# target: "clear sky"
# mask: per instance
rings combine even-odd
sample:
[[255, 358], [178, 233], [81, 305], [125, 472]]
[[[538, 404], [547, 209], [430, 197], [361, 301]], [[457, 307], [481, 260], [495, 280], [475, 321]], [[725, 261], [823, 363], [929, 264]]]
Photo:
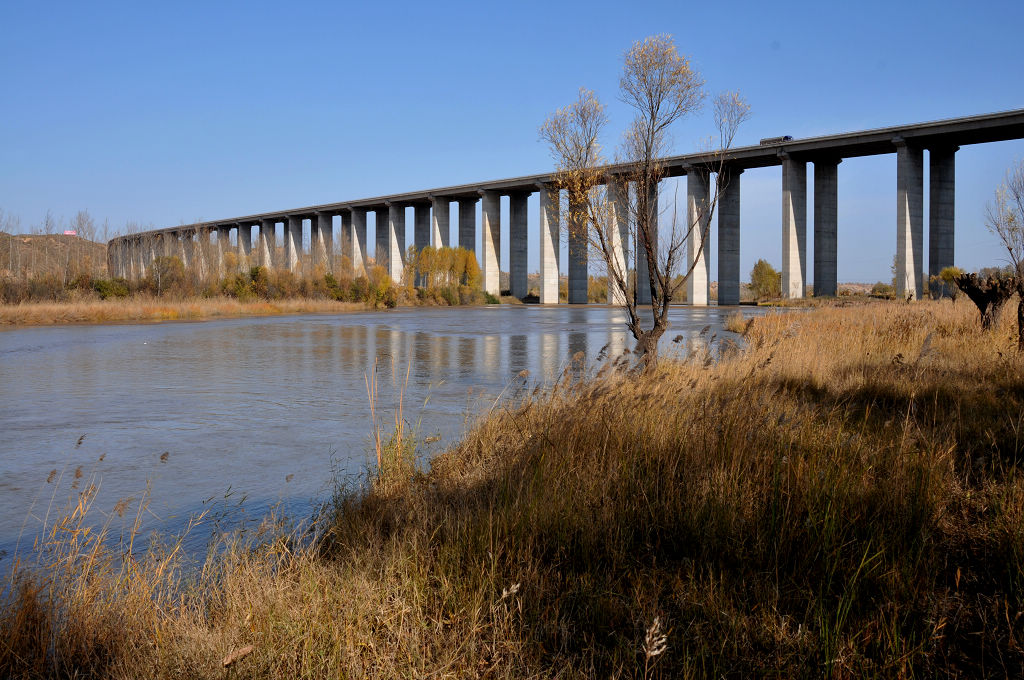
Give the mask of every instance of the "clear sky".
[[[581, 85], [596, 90], [608, 105], [615, 136], [629, 118], [615, 94], [623, 53], [634, 41], [654, 33], [669, 33], [705, 78], [710, 92], [738, 89], [752, 105], [753, 116], [737, 136], [738, 146], [785, 133], [798, 138], [1024, 107], [1024, 2], [763, 3], [613, 2], [402, 3], [398, 2], [39, 2], [7, 0], [0, 5], [0, 209], [19, 217], [24, 232], [40, 225], [47, 210], [67, 220], [83, 208], [119, 233], [128, 221], [155, 227], [548, 171], [553, 163], [536, 130], [549, 112], [572, 101]], [[839, 281], [887, 281], [896, 243], [895, 155], [846, 160], [839, 167]], [[1024, 140], [961, 148], [956, 160], [956, 264], [972, 269], [1004, 260], [995, 240], [983, 226], [984, 207], [1007, 168], [1024, 156]], [[781, 266], [781, 171], [778, 167], [745, 172], [742, 181], [742, 270], [745, 276], [759, 256]], [[710, 114], [683, 121], [674, 131], [674, 153], [690, 152], [713, 131]], [[536, 195], [531, 200], [530, 269], [537, 270]]]

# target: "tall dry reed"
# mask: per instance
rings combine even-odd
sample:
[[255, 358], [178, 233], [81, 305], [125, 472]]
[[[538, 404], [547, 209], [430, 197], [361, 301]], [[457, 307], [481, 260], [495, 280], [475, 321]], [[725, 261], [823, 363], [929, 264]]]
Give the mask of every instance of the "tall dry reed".
[[[136, 570], [127, 582], [95, 569], [24, 570], [0, 614], [1, 676], [224, 678], [226, 658], [235, 677], [804, 677], [903, 676], [1020, 677], [1022, 670], [1022, 555], [1024, 551], [1024, 487], [1017, 472], [1024, 445], [1024, 360], [1015, 352], [1010, 322], [982, 334], [967, 304], [933, 303], [893, 303], [765, 316], [745, 326], [746, 348], [714, 363], [706, 347], [639, 379], [612, 367], [587, 380], [566, 379], [517, 403], [499, 404], [453, 449], [380, 485], [368, 484], [341, 491], [313, 540], [269, 529], [256, 542], [228, 544], [191, 578], [169, 569]], [[111, 595], [82, 608], [67, 602], [80, 580]]]

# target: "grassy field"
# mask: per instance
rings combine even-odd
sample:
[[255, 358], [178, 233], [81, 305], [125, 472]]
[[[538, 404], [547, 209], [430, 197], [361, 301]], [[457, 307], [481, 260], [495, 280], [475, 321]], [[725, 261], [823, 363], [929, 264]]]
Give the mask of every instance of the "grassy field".
[[85, 532], [74, 510], [55, 524], [37, 564], [21, 565], [0, 611], [0, 677], [237, 677], [559, 677], [1020, 677], [1024, 670], [1024, 571], [1024, 484], [1018, 474], [1024, 446], [1024, 359], [1017, 352], [1008, 314], [991, 333], [981, 333], [973, 306], [942, 301], [827, 308], [730, 322], [745, 329], [747, 348], [725, 347], [718, 363], [697, 347], [686, 362], [662, 362], [657, 373], [636, 378], [610, 367], [582, 383], [569, 380], [488, 413], [456, 447], [425, 464], [416, 461], [416, 441], [407, 427], [385, 428], [378, 413], [379, 468], [362, 487], [340, 488], [321, 519], [303, 534], [274, 521], [247, 539], [227, 537], [198, 570], [184, 570], [173, 541], [133, 558], [97, 531]]

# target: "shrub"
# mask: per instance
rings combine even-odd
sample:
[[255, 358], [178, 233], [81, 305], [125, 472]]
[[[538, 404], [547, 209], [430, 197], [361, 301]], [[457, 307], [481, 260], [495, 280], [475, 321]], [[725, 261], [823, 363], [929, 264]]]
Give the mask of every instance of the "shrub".
[[890, 298], [896, 293], [894, 287], [890, 284], [882, 282], [878, 282], [871, 288], [871, 296]]
[[780, 298], [781, 294], [781, 274], [769, 263], [763, 259], [759, 259], [755, 264], [751, 272], [751, 288], [754, 294], [756, 300]]
[[118, 298], [123, 298], [129, 295], [129, 289], [128, 282], [122, 278], [117, 278], [113, 279], [96, 279], [92, 281], [93, 290], [98, 294], [101, 299]]

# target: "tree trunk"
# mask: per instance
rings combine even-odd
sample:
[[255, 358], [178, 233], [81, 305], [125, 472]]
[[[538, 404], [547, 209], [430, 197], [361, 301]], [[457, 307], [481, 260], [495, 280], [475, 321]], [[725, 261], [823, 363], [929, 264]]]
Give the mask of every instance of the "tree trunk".
[[975, 274], [963, 274], [954, 279], [955, 284], [974, 302], [980, 313], [982, 329], [989, 330], [1000, 308], [1015, 292], [1016, 282], [1011, 278], [990, 277], [986, 279], [981, 279]]
[[642, 372], [648, 372], [653, 370], [657, 367], [658, 359], [658, 344], [667, 327], [664, 323], [657, 322], [651, 330], [640, 333], [637, 339], [637, 346], [636, 351], [641, 355], [639, 363]]
[[1018, 334], [1018, 352], [1024, 352], [1024, 291], [1020, 290], [1018, 292], [1017, 318]]

